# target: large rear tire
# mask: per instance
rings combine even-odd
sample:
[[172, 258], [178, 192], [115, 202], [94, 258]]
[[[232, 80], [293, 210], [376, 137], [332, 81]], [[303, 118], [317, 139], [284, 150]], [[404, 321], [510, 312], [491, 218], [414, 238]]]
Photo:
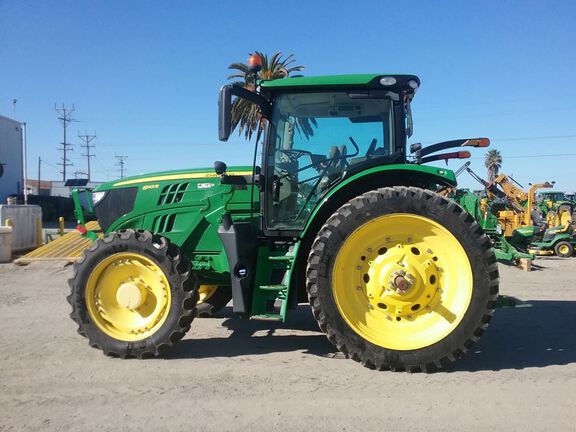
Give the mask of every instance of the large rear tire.
[[371, 191], [353, 199], [336, 211], [320, 230], [312, 246], [307, 266], [307, 290], [314, 315], [321, 329], [335, 346], [347, 356], [370, 368], [414, 371], [428, 371], [440, 368], [461, 357], [487, 328], [496, 304], [499, 277], [496, 260], [488, 238], [471, 216], [455, 203], [427, 190], [411, 187], [393, 187]]
[[74, 275], [69, 281], [71, 292], [67, 299], [72, 307], [71, 317], [78, 325], [78, 332], [88, 338], [90, 346], [101, 349], [106, 355], [125, 358], [132, 357], [139, 358], [159, 356], [181, 339], [190, 328], [198, 296], [198, 282], [196, 276], [192, 273], [190, 263], [180, 252], [179, 248], [171, 244], [165, 238], [146, 231], [122, 230], [97, 240], [74, 267]]

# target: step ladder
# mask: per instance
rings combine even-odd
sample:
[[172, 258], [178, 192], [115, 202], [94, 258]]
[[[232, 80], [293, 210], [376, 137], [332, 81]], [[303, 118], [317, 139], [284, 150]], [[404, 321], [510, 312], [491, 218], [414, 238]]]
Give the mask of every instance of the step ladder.
[[290, 283], [295, 265], [295, 258], [297, 255], [299, 244], [298, 242], [284, 254], [276, 255], [267, 248], [262, 248], [258, 258], [257, 273], [253, 295], [252, 304], [252, 319], [276, 321], [285, 322], [288, 306], [288, 298]]

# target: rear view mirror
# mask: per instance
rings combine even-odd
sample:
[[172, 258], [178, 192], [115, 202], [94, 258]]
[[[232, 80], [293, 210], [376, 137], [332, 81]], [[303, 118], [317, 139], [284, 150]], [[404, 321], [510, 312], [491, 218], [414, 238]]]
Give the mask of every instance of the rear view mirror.
[[223, 141], [227, 141], [230, 135], [231, 131], [231, 107], [232, 103], [231, 101], [232, 95], [231, 86], [226, 85], [221, 88], [219, 98], [218, 108], [219, 140]]
[[413, 120], [410, 101], [408, 101], [405, 108], [406, 110], [406, 117], [405, 132], [407, 137], [410, 138], [413, 134]]

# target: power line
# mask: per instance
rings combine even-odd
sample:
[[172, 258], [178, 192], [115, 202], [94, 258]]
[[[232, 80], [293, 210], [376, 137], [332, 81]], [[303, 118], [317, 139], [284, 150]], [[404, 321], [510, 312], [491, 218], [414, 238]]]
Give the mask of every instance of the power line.
[[63, 152], [62, 160], [63, 161], [57, 164], [62, 166], [63, 181], [66, 181], [66, 167], [69, 166], [74, 166], [67, 157], [67, 152], [72, 150], [72, 144], [67, 142], [67, 131], [68, 123], [69, 123], [75, 120], [71, 118], [71, 113], [75, 111], [74, 105], [72, 105], [72, 108], [66, 108], [63, 103], [61, 108], [58, 108], [55, 103], [55, 109], [60, 115], [58, 118], [61, 122], [63, 126], [63, 137], [62, 148], [57, 149]]
[[96, 134], [94, 131], [94, 135], [88, 135], [85, 131], [84, 135], [79, 135], [77, 136], [85, 142], [81, 145], [86, 151], [86, 153], [83, 153], [82, 156], [87, 158], [87, 175], [88, 181], [90, 181], [91, 175], [91, 170], [90, 159], [96, 155], [93, 152], [91, 155], [91, 149], [94, 149], [95, 147], [91, 142], [96, 138]]
[[120, 178], [124, 178], [124, 174], [125, 168], [124, 169], [125, 162], [124, 162], [127, 158], [129, 156], [123, 155], [115, 155], [115, 159], [116, 157], [118, 160], [118, 162], [114, 165], [118, 165], [120, 170]]

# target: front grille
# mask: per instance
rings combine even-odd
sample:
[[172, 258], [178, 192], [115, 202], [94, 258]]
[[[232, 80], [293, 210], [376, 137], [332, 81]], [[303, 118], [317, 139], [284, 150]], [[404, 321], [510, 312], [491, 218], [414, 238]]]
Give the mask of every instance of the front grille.
[[118, 219], [127, 214], [133, 210], [138, 188], [134, 187], [130, 188], [114, 189], [108, 191], [104, 198], [94, 207], [94, 210], [101, 228], [105, 231]]

